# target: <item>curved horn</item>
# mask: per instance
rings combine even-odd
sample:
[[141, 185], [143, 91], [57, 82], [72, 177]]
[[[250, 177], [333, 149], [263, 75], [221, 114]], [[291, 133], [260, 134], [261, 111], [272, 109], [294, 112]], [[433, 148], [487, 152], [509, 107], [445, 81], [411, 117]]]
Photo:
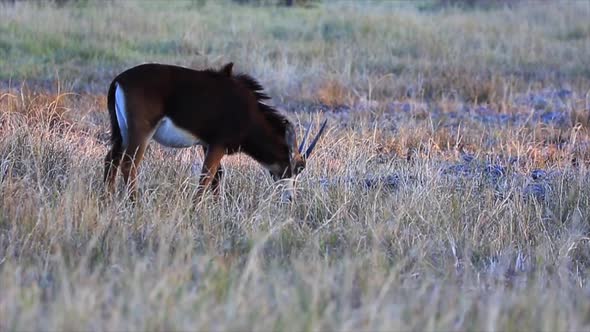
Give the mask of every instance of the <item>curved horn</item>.
[[327, 119], [325, 119], [320, 128], [318, 132], [318, 133], [309, 146], [306, 152], [305, 153], [304, 158], [308, 159], [314, 149], [325, 128], [327, 123]]
[[302, 142], [300, 144], [299, 149], [299, 153], [302, 153], [307, 139], [308, 135], [309, 134], [312, 123], [310, 122], [307, 127], [305, 132], [304, 135]]

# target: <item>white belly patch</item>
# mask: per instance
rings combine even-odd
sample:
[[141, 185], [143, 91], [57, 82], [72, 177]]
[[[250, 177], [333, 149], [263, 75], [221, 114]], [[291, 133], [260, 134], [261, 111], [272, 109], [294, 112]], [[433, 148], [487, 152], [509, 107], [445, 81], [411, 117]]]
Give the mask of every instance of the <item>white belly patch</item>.
[[[180, 148], [193, 146], [199, 144], [201, 144], [199, 139], [193, 135], [188, 131], [176, 126], [170, 118], [164, 117], [157, 126], [152, 137], [159, 143], [168, 147]], [[125, 99], [125, 94], [121, 86], [116, 82], [115, 99], [115, 108], [116, 116], [122, 139], [123, 148], [127, 148], [129, 141], [129, 130]]]
[[180, 148], [193, 146], [201, 143], [199, 139], [190, 132], [175, 125], [171, 119], [165, 116], [160, 122], [153, 136], [156, 141], [161, 144], [168, 147]]

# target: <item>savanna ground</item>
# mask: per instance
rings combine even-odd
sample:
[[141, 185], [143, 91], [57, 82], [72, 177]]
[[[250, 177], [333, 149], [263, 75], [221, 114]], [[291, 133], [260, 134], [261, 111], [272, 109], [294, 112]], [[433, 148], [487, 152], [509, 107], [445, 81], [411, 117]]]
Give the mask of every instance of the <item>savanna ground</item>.
[[[590, 157], [590, 4], [586, 2], [522, 2], [510, 8], [444, 8], [428, 2], [323, 1], [309, 7], [243, 6], [221, 1], [78, 2], [61, 7], [35, 2], [0, 3], [0, 331], [53, 330], [362, 330], [367, 331], [438, 330], [590, 330], [590, 186], [588, 164]], [[110, 78], [125, 68], [149, 60], [202, 68], [235, 61], [236, 69], [256, 76], [271, 93], [274, 103], [303, 125], [329, 118], [329, 129], [298, 183], [298, 197], [292, 205], [279, 203], [280, 192], [263, 169], [246, 156], [224, 158], [226, 174], [221, 200], [207, 199], [193, 211], [191, 205], [202, 157], [199, 147], [177, 151], [151, 144], [140, 172], [141, 196], [137, 205], [102, 199], [102, 165], [109, 137], [105, 95]]]

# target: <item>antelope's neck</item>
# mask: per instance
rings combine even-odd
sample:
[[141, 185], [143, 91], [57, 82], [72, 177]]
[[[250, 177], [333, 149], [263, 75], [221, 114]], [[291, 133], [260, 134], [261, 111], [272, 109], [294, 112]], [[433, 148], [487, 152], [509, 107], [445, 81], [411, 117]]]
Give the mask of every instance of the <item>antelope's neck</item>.
[[242, 150], [263, 165], [271, 165], [283, 162], [283, 159], [289, 156], [283, 156], [284, 144], [283, 140], [270, 128], [266, 126], [254, 126], [247, 136]]

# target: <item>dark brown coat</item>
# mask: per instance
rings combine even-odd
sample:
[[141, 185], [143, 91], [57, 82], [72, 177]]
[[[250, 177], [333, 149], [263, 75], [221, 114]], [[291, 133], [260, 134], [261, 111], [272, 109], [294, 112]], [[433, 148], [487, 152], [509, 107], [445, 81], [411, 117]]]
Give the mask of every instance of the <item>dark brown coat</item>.
[[294, 126], [289, 120], [276, 110], [262, 102], [267, 99], [260, 84], [250, 76], [232, 74], [232, 62], [218, 70], [198, 70], [163, 64], [144, 64], [128, 69], [117, 76], [111, 83], [108, 94], [108, 106], [111, 123], [112, 147], [105, 159], [104, 179], [109, 191], [113, 193], [116, 174], [119, 164], [132, 199], [136, 191], [136, 173], [147, 145], [151, 138], [167, 146], [184, 147], [200, 144], [204, 147], [205, 159], [200, 180], [199, 196], [211, 183], [216, 192], [223, 172], [219, 163], [224, 155], [243, 152], [249, 155], [269, 170], [274, 179], [291, 178], [305, 168], [305, 158], [298, 149]]

